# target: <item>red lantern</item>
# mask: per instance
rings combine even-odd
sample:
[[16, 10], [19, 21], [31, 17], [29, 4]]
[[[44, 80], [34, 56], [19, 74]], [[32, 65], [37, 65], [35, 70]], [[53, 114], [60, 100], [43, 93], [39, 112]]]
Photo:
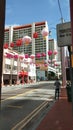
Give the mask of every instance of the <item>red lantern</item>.
[[49, 57], [50, 56], [53, 54], [52, 50], [49, 50], [48, 53]]
[[41, 53], [41, 56], [44, 57], [47, 55], [45, 53]]
[[16, 46], [21, 46], [22, 44], [22, 39], [18, 39], [16, 42]]
[[8, 49], [8, 43], [5, 43], [4, 45], [4, 49]]
[[6, 57], [9, 58], [13, 58], [13, 55], [9, 53], [6, 53]]
[[14, 55], [14, 58], [17, 59], [18, 59], [18, 55]]
[[49, 65], [51, 62], [51, 60], [48, 60]]
[[48, 64], [44, 64], [45, 67], [48, 67]]
[[33, 59], [35, 58], [35, 55], [31, 54], [33, 55], [30, 55], [30, 58]]
[[29, 55], [27, 54], [25, 54], [25, 58], [29, 58]]
[[19, 57], [21, 60], [24, 59], [24, 56], [20, 55]]
[[56, 64], [55, 62], [54, 66], [58, 66], [57, 62]]
[[55, 55], [59, 52], [56, 51], [54, 51], [53, 54]]
[[33, 33], [33, 38], [38, 38], [38, 33], [36, 32]]
[[14, 42], [10, 43], [10, 47], [14, 47], [14, 43], [12, 43]]
[[40, 67], [40, 65], [38, 64], [36, 64], [36, 67]]
[[40, 58], [41, 56], [40, 52], [39, 54], [38, 52], [36, 55], [37, 58]]

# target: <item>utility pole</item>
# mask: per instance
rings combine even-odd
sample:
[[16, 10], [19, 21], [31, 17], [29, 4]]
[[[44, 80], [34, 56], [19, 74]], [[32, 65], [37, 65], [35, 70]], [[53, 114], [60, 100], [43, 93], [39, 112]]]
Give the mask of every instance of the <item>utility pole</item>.
[[[61, 66], [62, 70], [62, 86], [65, 87], [66, 85], [66, 76], [65, 63], [65, 51], [64, 47], [61, 47], [60, 52], [61, 50], [61, 64], [62, 68]], [[61, 18], [61, 23], [64, 23], [64, 19], [63, 18], [61, 9], [60, 5], [60, 1], [58, 0], [59, 12], [60, 10]]]
[[[66, 85], [66, 75], [65, 62], [65, 51], [64, 47], [61, 47], [61, 60], [62, 64], [61, 62], [62, 66], [62, 86], [65, 87]], [[64, 19], [62, 17], [61, 19], [61, 23], [64, 23]]]
[[4, 32], [5, 18], [5, 6], [6, 0], [0, 0], [0, 111], [1, 109], [1, 95], [2, 81], [2, 72], [3, 58], [3, 50], [4, 36]]

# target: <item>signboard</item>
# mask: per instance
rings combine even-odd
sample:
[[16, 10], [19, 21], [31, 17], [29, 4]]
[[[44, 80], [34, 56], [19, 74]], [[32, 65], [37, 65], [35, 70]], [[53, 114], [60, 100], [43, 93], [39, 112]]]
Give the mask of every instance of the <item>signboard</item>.
[[36, 60], [36, 62], [35, 60], [36, 64], [44, 64], [45, 61], [43, 60]]
[[56, 28], [57, 30], [57, 42], [59, 47], [67, 46], [72, 44], [71, 37], [71, 23], [70, 22], [66, 22], [66, 23], [57, 24]]
[[40, 70], [47, 71], [48, 69], [48, 67], [42, 66], [40, 66]]

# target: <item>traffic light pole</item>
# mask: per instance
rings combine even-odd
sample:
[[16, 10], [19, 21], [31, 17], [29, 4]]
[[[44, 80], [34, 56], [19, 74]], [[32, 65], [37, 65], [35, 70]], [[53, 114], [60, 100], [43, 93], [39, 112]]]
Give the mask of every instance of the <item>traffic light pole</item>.
[[4, 32], [5, 18], [5, 6], [6, 0], [0, 0], [0, 111], [1, 109], [1, 95], [2, 81], [2, 72], [3, 58], [3, 50], [4, 36]]

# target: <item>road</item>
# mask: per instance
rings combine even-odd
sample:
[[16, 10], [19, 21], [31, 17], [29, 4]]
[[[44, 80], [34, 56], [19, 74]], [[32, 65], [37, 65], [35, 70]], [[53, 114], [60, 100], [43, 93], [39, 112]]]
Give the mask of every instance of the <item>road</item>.
[[35, 122], [37, 126], [36, 120], [38, 120], [39, 115], [43, 114], [47, 108], [50, 109], [47, 107], [50, 107], [50, 103], [53, 102], [54, 98], [54, 88], [52, 84], [47, 83], [43, 83], [41, 84], [36, 85], [32, 85], [28, 87], [21, 86], [17, 88], [17, 87], [13, 89], [7, 89], [7, 91], [2, 91], [2, 98], [0, 120], [0, 129], [3, 130], [30, 130], [30, 127], [32, 126], [28, 125], [32, 123], [33, 120], [33, 126], [37, 127], [35, 126]]

